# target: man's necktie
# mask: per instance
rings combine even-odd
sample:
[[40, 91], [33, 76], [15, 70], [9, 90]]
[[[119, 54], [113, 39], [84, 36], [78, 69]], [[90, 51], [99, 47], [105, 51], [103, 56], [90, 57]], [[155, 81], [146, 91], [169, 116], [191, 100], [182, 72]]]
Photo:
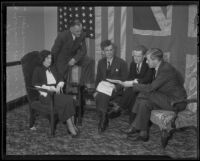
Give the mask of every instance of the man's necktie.
[[137, 73], [139, 73], [139, 63], [138, 65], [137, 63], [136, 68]]
[[107, 66], [107, 70], [110, 70], [111, 66], [110, 61], [106, 62], [108, 63]]
[[107, 78], [109, 78], [111, 73], [111, 65], [109, 61], [107, 61], [107, 67], [106, 74]]

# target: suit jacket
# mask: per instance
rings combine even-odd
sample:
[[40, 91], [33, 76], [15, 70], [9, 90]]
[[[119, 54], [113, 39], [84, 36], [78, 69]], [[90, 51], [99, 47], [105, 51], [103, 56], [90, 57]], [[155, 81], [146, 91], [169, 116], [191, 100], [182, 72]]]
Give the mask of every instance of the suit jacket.
[[137, 64], [133, 61], [131, 62], [130, 67], [128, 79], [129, 80], [139, 79], [138, 80], [139, 83], [145, 83], [143, 84], [150, 83], [151, 83], [153, 79], [154, 69], [149, 68], [148, 64], [146, 63], [146, 59], [144, 59], [142, 63], [142, 65], [139, 73], [137, 73], [136, 66]]
[[163, 61], [160, 65], [158, 69], [156, 78], [153, 80], [151, 84], [134, 84], [133, 87], [135, 89], [145, 93], [149, 94], [149, 99], [157, 99], [155, 98], [151, 98], [151, 93], [155, 92], [159, 92], [165, 95], [169, 100], [171, 102], [187, 98], [187, 95], [183, 85], [181, 82], [176, 70], [172, 65], [168, 63]]
[[97, 86], [99, 83], [99, 82], [108, 78], [113, 79], [116, 79], [124, 81], [126, 80], [128, 75], [128, 71], [126, 62], [122, 59], [115, 56], [114, 56], [112, 61], [111, 68], [110, 72], [109, 77], [106, 75], [107, 67], [107, 59], [105, 57], [100, 60], [99, 60], [97, 69], [97, 73], [95, 85], [97, 88]]
[[[43, 66], [39, 66], [37, 67], [36, 67], [33, 73], [32, 80], [32, 84], [33, 86], [38, 85], [40, 86], [44, 84], [47, 85], [47, 83], [46, 70], [48, 69]], [[52, 73], [56, 80], [56, 84], [57, 84], [61, 81], [63, 81], [62, 76], [61, 78], [61, 74], [60, 76], [58, 72], [57, 72], [55, 67], [51, 67], [50, 69]]]
[[74, 41], [73, 39], [71, 31], [63, 31], [65, 32], [61, 32], [57, 37], [51, 50], [52, 55], [53, 55], [55, 63], [59, 73], [64, 76], [64, 74], [68, 66], [68, 62], [73, 58], [77, 61], [76, 62], [80, 61], [86, 54], [86, 47], [85, 38], [86, 34], [83, 32], [79, 38], [76, 38]]

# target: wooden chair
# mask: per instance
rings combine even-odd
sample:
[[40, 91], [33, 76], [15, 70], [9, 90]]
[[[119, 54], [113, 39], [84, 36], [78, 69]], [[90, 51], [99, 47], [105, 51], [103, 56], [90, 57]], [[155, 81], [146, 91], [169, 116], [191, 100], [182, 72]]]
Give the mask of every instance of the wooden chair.
[[[25, 55], [21, 60], [22, 67], [27, 95], [29, 106], [29, 126], [31, 129], [34, 128], [36, 117], [38, 115], [40, 115], [48, 119], [50, 123], [50, 132], [51, 136], [55, 136], [55, 134], [56, 126], [59, 120], [58, 117], [57, 111], [55, 110], [54, 103], [54, 92], [50, 92], [46, 90], [42, 89], [39, 89], [32, 86], [32, 78], [33, 72], [36, 66], [40, 65], [39, 64], [40, 59], [39, 58], [39, 53], [38, 51], [34, 51]], [[40, 103], [39, 98], [39, 92], [37, 91], [44, 91], [50, 94], [51, 96], [51, 101], [50, 105], [45, 105]], [[76, 110], [79, 109], [80, 104], [78, 98], [77, 103]], [[75, 117], [75, 121], [76, 119], [76, 118], [77, 114]]]

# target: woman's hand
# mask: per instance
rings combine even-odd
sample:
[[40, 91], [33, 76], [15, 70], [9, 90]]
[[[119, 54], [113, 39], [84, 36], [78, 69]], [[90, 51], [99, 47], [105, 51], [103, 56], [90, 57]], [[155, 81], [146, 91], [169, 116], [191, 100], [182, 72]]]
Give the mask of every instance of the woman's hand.
[[96, 98], [96, 97], [98, 93], [99, 92], [94, 92], [93, 97]]
[[64, 82], [59, 82], [56, 87], [56, 93], [58, 94], [63, 93], [63, 90]]

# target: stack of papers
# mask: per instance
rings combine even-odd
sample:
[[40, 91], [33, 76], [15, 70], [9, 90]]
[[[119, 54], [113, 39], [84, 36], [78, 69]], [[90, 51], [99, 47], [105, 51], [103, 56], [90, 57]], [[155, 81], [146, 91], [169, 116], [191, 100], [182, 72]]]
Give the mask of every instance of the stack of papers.
[[107, 95], [111, 96], [114, 88], [115, 88], [115, 85], [106, 81], [101, 81], [98, 85], [96, 90], [99, 92], [103, 93]]

